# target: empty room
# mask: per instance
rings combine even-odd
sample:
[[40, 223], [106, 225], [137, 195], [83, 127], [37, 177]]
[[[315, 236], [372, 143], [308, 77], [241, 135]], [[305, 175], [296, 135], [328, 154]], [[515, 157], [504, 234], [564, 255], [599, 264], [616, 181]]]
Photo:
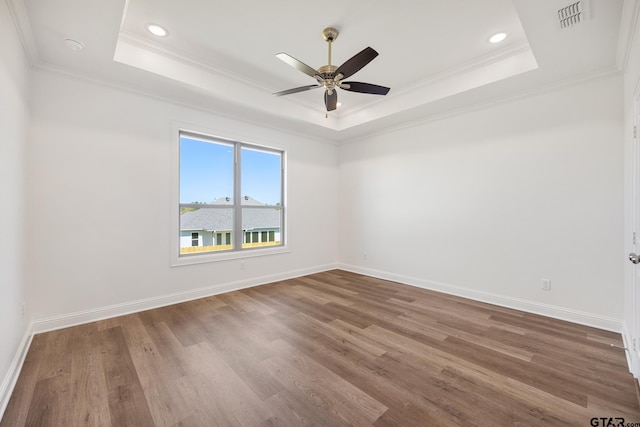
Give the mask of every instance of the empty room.
[[502, 0], [354, 1], [326, 4], [304, 1], [0, 0], [0, 254], [0, 426], [486, 426], [527, 425], [640, 426], [640, 147], [640, 0]]

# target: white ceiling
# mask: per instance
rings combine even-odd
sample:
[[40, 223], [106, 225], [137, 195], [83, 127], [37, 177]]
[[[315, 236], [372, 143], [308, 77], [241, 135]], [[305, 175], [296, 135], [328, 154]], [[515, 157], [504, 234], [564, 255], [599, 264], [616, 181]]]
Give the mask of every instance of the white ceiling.
[[[8, 0], [33, 65], [119, 86], [227, 115], [338, 141], [471, 106], [495, 101], [511, 95], [621, 69], [629, 31], [624, 22], [633, 0], [582, 0], [583, 22], [561, 30], [557, 10], [578, 0], [408, 0], [400, 3], [383, 0], [353, 0], [325, 5], [306, 0], [235, 1], [199, 0]], [[332, 62], [337, 66], [369, 45], [380, 55], [350, 79], [392, 87], [387, 97], [338, 90], [341, 106], [326, 117], [321, 89], [275, 98], [271, 93], [316, 82], [274, 56], [283, 51], [316, 69], [327, 62], [327, 44], [321, 37], [322, 28], [333, 26], [341, 32], [332, 49]], [[157, 23], [168, 29], [170, 35], [161, 39], [146, 31], [147, 23]], [[81, 52], [66, 48], [64, 38], [75, 38], [86, 46]], [[489, 36], [500, 31], [509, 34], [501, 44], [488, 43]]]

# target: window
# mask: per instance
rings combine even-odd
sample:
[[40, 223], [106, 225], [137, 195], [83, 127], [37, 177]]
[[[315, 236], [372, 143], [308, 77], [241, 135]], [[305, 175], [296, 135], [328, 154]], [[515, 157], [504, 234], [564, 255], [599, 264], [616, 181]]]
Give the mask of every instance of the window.
[[227, 232], [228, 233], [217, 233], [216, 236], [216, 245], [231, 245], [231, 233]]
[[283, 245], [284, 203], [284, 164], [282, 151], [239, 142], [231, 141], [189, 132], [181, 131], [179, 135], [179, 236], [180, 245], [179, 256], [194, 256], [204, 253], [251, 250], [267, 246], [279, 246]]

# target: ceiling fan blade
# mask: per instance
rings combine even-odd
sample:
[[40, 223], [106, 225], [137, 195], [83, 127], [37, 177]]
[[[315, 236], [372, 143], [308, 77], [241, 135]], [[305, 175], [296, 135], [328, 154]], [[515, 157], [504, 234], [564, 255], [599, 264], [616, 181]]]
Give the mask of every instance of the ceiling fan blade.
[[328, 94], [328, 91], [325, 91], [324, 98], [325, 103], [327, 111], [332, 111], [336, 109], [337, 107], [337, 93], [334, 89], [331, 95]]
[[320, 85], [308, 85], [310, 86], [306, 86], [294, 88], [278, 92], [273, 94], [275, 96], [282, 96], [305, 91], [317, 88], [324, 87]]
[[338, 67], [333, 75], [337, 76], [342, 73], [342, 78], [347, 78], [356, 73], [376, 57], [378, 54], [375, 50], [370, 47], [368, 47], [363, 50], [348, 60], [339, 67]]
[[390, 90], [390, 88], [378, 85], [368, 83], [356, 82], [343, 82], [340, 84], [340, 88], [345, 90], [350, 91], [369, 94], [386, 95]]
[[275, 56], [289, 65], [310, 76], [316, 78], [316, 76], [321, 77], [318, 72], [314, 69], [293, 57], [285, 53], [279, 53]]

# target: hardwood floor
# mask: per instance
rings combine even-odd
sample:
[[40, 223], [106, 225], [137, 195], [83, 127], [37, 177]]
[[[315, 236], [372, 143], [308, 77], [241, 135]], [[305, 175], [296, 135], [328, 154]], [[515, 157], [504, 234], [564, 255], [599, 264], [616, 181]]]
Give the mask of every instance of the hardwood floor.
[[624, 418], [624, 423], [640, 423], [640, 409], [622, 348], [621, 335], [337, 270], [36, 335], [0, 426], [248, 426], [305, 425], [328, 426], [448, 426], [566, 425], [589, 426], [591, 418]]

